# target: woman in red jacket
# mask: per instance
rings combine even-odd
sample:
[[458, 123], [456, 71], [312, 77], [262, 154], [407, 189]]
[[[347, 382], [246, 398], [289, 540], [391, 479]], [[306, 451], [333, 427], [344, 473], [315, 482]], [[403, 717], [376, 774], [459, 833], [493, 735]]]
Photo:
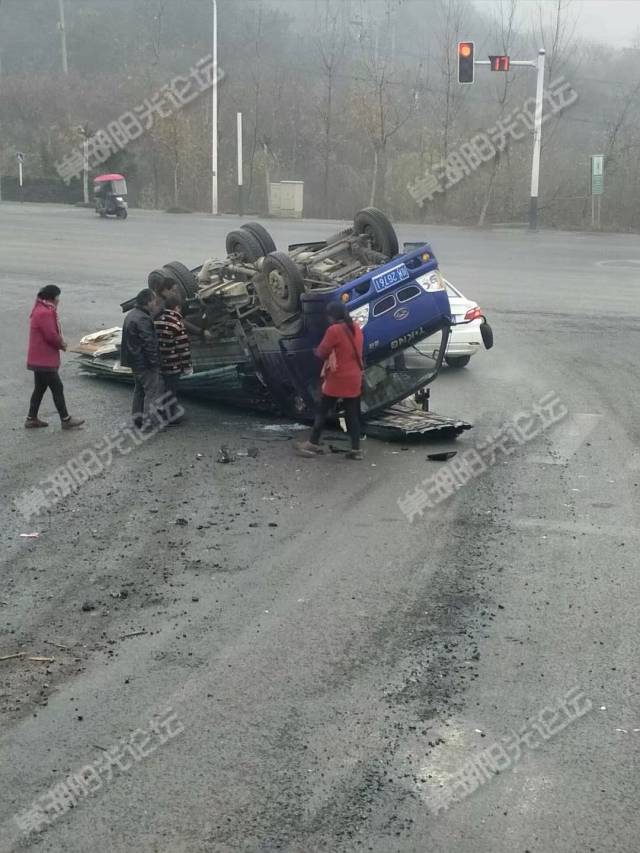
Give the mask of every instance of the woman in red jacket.
[[56, 309], [61, 291], [56, 285], [47, 285], [40, 290], [30, 316], [30, 327], [27, 368], [33, 371], [35, 387], [31, 398], [29, 412], [25, 422], [25, 428], [37, 428], [49, 426], [47, 422], [39, 419], [38, 413], [41, 402], [47, 388], [51, 389], [54, 402], [61, 419], [62, 429], [69, 429], [83, 425], [84, 420], [73, 418], [68, 414], [64, 398], [63, 385], [58, 373], [60, 362], [60, 350], [66, 350], [67, 346], [62, 336]]
[[320, 438], [328, 414], [335, 406], [339, 399], [343, 400], [346, 422], [351, 441], [351, 451], [346, 454], [349, 459], [363, 459], [360, 447], [360, 398], [362, 391], [363, 369], [363, 334], [359, 326], [354, 323], [348, 311], [343, 303], [333, 302], [326, 307], [330, 325], [315, 352], [318, 357], [324, 360], [322, 394], [311, 435], [308, 441], [296, 444], [296, 448], [301, 455], [312, 456], [325, 451], [320, 442]]

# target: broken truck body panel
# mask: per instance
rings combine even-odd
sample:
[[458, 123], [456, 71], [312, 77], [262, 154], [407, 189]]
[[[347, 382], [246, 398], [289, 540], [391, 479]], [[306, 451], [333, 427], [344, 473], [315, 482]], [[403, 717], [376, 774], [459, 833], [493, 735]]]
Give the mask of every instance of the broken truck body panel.
[[[246, 223], [254, 230], [231, 232], [227, 239], [227, 260], [210, 259], [193, 271], [174, 261], [162, 268], [176, 279], [185, 301], [185, 316], [204, 330], [204, 337], [192, 338], [194, 374], [179, 380], [183, 392], [214, 401], [306, 420], [312, 419], [319, 392], [321, 363], [313, 353], [327, 328], [327, 304], [341, 300], [363, 331], [365, 365], [362, 402], [363, 419], [375, 429], [402, 436], [448, 431], [456, 434], [471, 426], [455, 419], [439, 418], [406, 401], [434, 381], [442, 363], [452, 320], [448, 298], [431, 246], [414, 244], [409, 251], [398, 255], [396, 234], [383, 213], [370, 208], [357, 214], [353, 226], [329, 240], [291, 246], [289, 252], [265, 252], [271, 236], [257, 223]], [[115, 332], [107, 342], [84, 339], [75, 351], [81, 353], [81, 367], [89, 373], [121, 379], [133, 378], [119, 364], [119, 339]], [[414, 349], [416, 342], [440, 332], [441, 346], [427, 355]], [[132, 306], [123, 302], [123, 311]]]

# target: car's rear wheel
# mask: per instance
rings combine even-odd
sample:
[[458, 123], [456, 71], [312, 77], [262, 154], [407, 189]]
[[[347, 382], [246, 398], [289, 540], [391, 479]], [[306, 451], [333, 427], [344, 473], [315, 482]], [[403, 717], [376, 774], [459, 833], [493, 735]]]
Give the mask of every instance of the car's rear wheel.
[[242, 223], [241, 229], [245, 230], [254, 236], [261, 246], [263, 250], [264, 255], [277, 251], [276, 245], [271, 235], [267, 229], [259, 223], [255, 222]]
[[369, 238], [370, 246], [373, 250], [391, 258], [398, 254], [399, 247], [397, 235], [390, 221], [383, 212], [372, 206], [359, 211], [354, 218], [354, 232], [358, 235], [362, 234]]
[[469, 362], [471, 358], [470, 354], [465, 356], [460, 356], [456, 357], [450, 356], [446, 356], [445, 360], [448, 365], [453, 368], [462, 368], [466, 366]]
[[237, 229], [230, 232], [226, 238], [226, 251], [229, 256], [235, 256], [240, 262], [251, 263], [266, 255], [261, 244], [255, 236], [248, 230]]
[[164, 265], [163, 270], [168, 271], [169, 275], [177, 281], [182, 294], [185, 299], [189, 299], [194, 297], [198, 290], [198, 283], [194, 274], [183, 264], [177, 261], [173, 261]]
[[276, 251], [267, 255], [264, 259], [262, 271], [267, 283], [270, 297], [276, 307], [287, 314], [291, 314], [300, 311], [300, 298], [304, 290], [304, 282], [301, 274], [295, 263], [283, 252]]

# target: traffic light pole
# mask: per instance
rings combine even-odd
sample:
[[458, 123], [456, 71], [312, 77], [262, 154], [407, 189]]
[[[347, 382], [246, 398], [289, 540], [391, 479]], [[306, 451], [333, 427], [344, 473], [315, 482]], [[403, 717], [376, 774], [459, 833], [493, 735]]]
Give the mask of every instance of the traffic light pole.
[[[537, 61], [516, 61], [510, 60], [510, 67], [531, 67], [537, 69], [536, 101], [534, 121], [533, 155], [532, 162], [529, 217], [529, 229], [536, 231], [538, 226], [538, 205], [542, 118], [544, 85], [545, 49], [539, 49]], [[481, 65], [490, 66], [492, 62], [484, 60], [476, 60], [473, 65]]]
[[539, 179], [541, 144], [541, 135], [543, 100], [545, 56], [545, 49], [540, 49], [538, 54], [537, 69], [536, 106], [534, 124], [534, 136], [530, 200], [529, 219], [529, 230], [537, 230], [538, 222], [538, 201]]

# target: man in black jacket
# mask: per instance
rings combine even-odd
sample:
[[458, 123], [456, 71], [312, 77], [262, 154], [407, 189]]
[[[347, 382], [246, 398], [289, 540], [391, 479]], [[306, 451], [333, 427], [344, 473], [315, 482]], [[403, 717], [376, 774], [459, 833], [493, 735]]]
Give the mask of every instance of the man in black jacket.
[[132, 408], [132, 417], [137, 426], [150, 425], [158, 411], [159, 400], [164, 390], [160, 372], [160, 357], [158, 341], [152, 317], [158, 310], [157, 297], [151, 289], [144, 289], [136, 296], [136, 306], [126, 315], [123, 325], [120, 358], [121, 365], [132, 369], [135, 380]]

